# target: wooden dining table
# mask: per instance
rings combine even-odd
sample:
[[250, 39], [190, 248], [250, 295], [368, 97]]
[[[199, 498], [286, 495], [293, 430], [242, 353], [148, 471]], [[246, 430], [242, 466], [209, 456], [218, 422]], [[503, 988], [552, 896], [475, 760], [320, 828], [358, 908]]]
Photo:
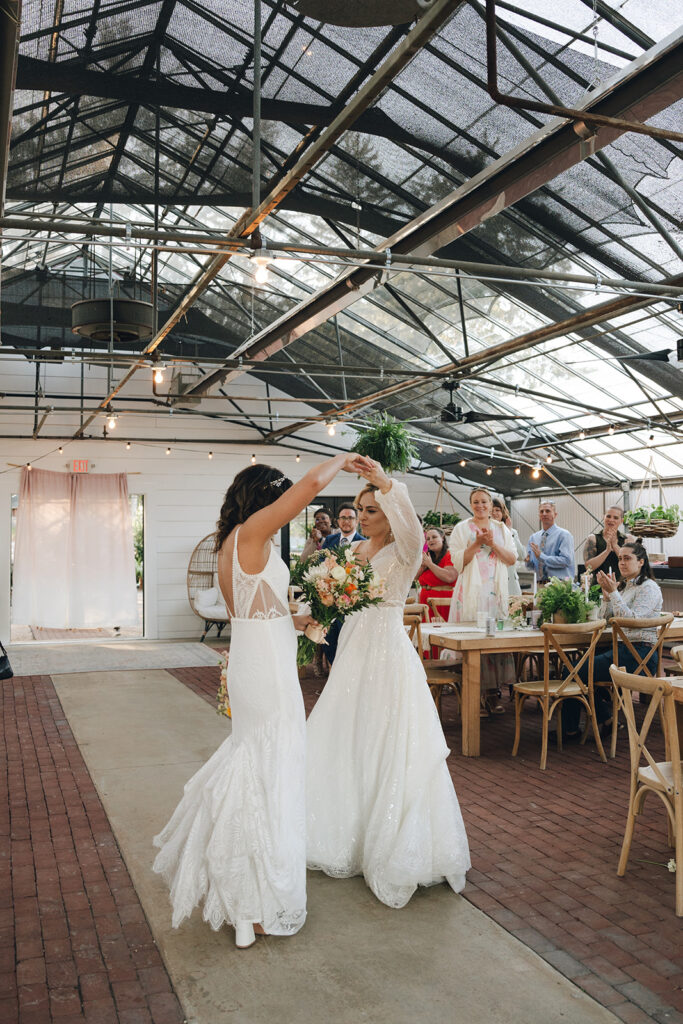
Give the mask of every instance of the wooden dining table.
[[[462, 653], [462, 685], [461, 708], [462, 750], [463, 756], [480, 757], [480, 698], [481, 658], [482, 654], [526, 653], [543, 652], [544, 646], [543, 634], [540, 629], [509, 629], [497, 630], [494, 636], [487, 636], [485, 630], [477, 628], [474, 623], [430, 623], [426, 630], [429, 643], [435, 647]], [[683, 640], [683, 618], [676, 618], [666, 634], [666, 642]], [[613, 643], [609, 627], [604, 630], [599, 642], [602, 647]], [[683, 684], [676, 696], [683, 710]], [[567, 647], [576, 647], [576, 640], [569, 635], [567, 641]]]

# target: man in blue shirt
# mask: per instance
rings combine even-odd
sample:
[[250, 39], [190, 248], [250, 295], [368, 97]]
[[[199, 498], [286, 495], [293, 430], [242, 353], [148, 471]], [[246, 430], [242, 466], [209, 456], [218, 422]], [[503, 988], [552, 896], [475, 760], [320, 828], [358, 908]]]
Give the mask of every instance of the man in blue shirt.
[[531, 535], [527, 550], [526, 563], [536, 574], [539, 582], [546, 581], [552, 577], [574, 579], [575, 572], [574, 549], [574, 540], [570, 532], [554, 524], [557, 514], [554, 502], [545, 499], [539, 506], [539, 517], [542, 529]]

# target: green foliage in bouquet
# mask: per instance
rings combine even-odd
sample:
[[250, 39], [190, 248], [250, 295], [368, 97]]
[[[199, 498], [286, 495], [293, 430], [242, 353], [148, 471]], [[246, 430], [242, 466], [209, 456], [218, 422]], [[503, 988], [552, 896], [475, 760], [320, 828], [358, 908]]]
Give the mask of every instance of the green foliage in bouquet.
[[432, 527], [439, 527], [454, 526], [461, 521], [461, 517], [455, 512], [448, 513], [446, 512], [442, 513], [432, 510], [424, 514], [423, 519], [423, 525], [425, 529]]
[[649, 506], [643, 506], [624, 512], [624, 525], [629, 528], [637, 524], [639, 525], [650, 522], [654, 520], [660, 520], [676, 523], [683, 521], [678, 504], [666, 507], [651, 505]]
[[583, 590], [575, 587], [570, 579], [560, 579], [553, 577], [548, 584], [538, 591], [536, 599], [536, 606], [541, 610], [543, 622], [550, 622], [555, 612], [562, 612], [568, 623], [581, 623], [587, 621], [588, 613], [593, 606], [591, 601], [587, 602]]
[[418, 457], [418, 453], [404, 424], [385, 413], [376, 415], [367, 427], [353, 427], [359, 436], [352, 448], [360, 454], [373, 459], [380, 463], [386, 472], [405, 472], [410, 468], [412, 459]]

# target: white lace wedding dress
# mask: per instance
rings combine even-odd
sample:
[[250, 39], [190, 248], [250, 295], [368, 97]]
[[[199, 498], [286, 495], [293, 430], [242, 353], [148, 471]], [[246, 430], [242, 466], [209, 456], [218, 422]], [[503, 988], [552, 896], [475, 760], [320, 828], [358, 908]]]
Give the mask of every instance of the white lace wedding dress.
[[225, 923], [250, 922], [262, 924], [267, 934], [290, 935], [301, 929], [306, 917], [305, 813], [305, 715], [296, 665], [296, 636], [287, 601], [289, 572], [273, 546], [264, 571], [254, 575], [243, 572], [237, 556], [238, 529], [235, 533], [232, 556], [232, 602], [226, 594], [227, 607], [233, 607], [227, 681], [232, 713], [232, 732], [202, 768], [185, 784], [184, 795], [169, 822], [153, 842], [160, 848], [153, 869], [164, 876], [169, 886], [173, 911], [172, 924], [176, 928], [203, 899], [203, 917], [216, 931]]
[[447, 881], [456, 892], [462, 890], [470, 863], [465, 827], [446, 762], [449, 753], [421, 661], [403, 626], [404, 602], [420, 562], [424, 536], [404, 484], [394, 481], [388, 494], [377, 493], [377, 502], [388, 517], [395, 540], [374, 557], [371, 564], [387, 585], [383, 603], [349, 616], [341, 630], [337, 654], [329, 678], [307, 724], [307, 856], [309, 867], [339, 878], [361, 874], [381, 902], [396, 908], [406, 905], [418, 886]]

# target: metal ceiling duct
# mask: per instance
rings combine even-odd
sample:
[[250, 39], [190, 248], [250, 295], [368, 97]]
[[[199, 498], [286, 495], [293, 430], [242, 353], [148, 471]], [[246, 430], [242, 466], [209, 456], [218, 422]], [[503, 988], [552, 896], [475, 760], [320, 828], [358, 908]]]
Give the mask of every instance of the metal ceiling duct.
[[95, 341], [108, 342], [112, 339], [116, 342], [134, 342], [150, 337], [153, 332], [153, 307], [151, 303], [125, 298], [98, 298], [78, 301], [71, 306], [72, 316], [72, 332]]
[[434, 4], [436, 0], [291, 0], [290, 5], [294, 7], [298, 13], [324, 23], [353, 27], [361, 27], [408, 24]]

